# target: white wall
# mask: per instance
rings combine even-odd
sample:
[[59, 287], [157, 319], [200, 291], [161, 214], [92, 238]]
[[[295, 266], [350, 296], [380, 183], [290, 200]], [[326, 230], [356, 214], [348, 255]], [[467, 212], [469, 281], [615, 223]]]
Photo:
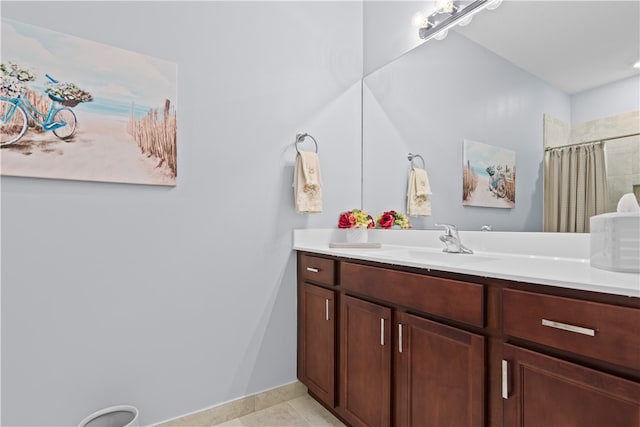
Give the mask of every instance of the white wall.
[[[178, 180], [175, 188], [2, 177], [2, 425], [73, 425], [98, 408], [120, 403], [137, 405], [143, 426], [296, 380], [296, 320], [295, 259], [291, 248], [292, 228], [334, 227], [338, 212], [360, 204], [360, 78], [362, 67], [362, 5], [358, 2], [2, 2], [2, 16], [176, 62], [178, 66]], [[292, 190], [295, 133], [306, 130], [318, 140], [323, 171], [325, 204], [323, 215], [303, 216], [293, 213]]]
[[[431, 186], [432, 217], [411, 220], [416, 228], [433, 228], [435, 223], [454, 223], [462, 229], [477, 230], [484, 224], [491, 224], [495, 230], [524, 231], [542, 231], [542, 168], [543, 112], [569, 122], [570, 118], [570, 101], [568, 96], [454, 31], [450, 31], [448, 37], [440, 42], [433, 40], [420, 46], [365, 78], [363, 135], [364, 141], [364, 208], [376, 213], [391, 209], [405, 210], [409, 152], [421, 154], [425, 158]], [[464, 138], [516, 151], [517, 178], [516, 183], [516, 205], [514, 209], [503, 209], [462, 206], [462, 150]]]
[[413, 18], [419, 11], [428, 16], [435, 9], [435, 5], [424, 1], [411, 1], [396, 0], [392, 1], [363, 1], [363, 29], [364, 33], [363, 42], [364, 60], [363, 75], [367, 75], [404, 54], [424, 42], [418, 36], [418, 27], [412, 24]]
[[602, 118], [630, 112], [640, 110], [640, 75], [635, 76], [624, 79], [576, 94], [571, 97], [571, 122], [573, 125]]

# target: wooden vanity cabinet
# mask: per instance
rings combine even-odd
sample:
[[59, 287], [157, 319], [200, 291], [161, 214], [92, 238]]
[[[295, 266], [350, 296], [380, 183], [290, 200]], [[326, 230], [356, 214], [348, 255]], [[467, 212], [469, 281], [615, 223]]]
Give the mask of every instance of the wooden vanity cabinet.
[[485, 373], [484, 337], [417, 316], [400, 312], [397, 316], [396, 330], [397, 334], [397, 348], [395, 356], [395, 426], [409, 426], [413, 427], [438, 426], [480, 427], [485, 425], [484, 407]]
[[300, 350], [299, 377], [307, 386], [311, 392], [328, 405], [333, 406], [335, 402], [335, 318], [334, 314], [335, 300], [335, 292], [321, 287], [303, 283], [300, 288], [301, 292], [300, 298], [301, 308], [300, 323], [301, 343]]
[[[503, 289], [504, 332], [508, 341], [519, 341], [519, 345], [503, 344], [503, 405], [505, 426], [581, 427], [586, 426], [640, 426], [640, 383], [600, 370], [599, 365], [609, 370], [635, 373], [637, 379], [640, 365], [640, 336], [633, 325], [640, 325], [640, 309], [514, 289]], [[589, 358], [589, 367], [571, 360], [576, 358]], [[532, 346], [544, 346], [550, 350], [532, 350]], [[557, 357], [546, 353], [558, 353]]]
[[[334, 260], [308, 256], [302, 256], [298, 264], [300, 280], [298, 286], [298, 377], [308, 388], [311, 393], [332, 408], [335, 404], [336, 372], [335, 368], [336, 340], [336, 291], [332, 289], [335, 280], [334, 275]], [[319, 284], [310, 284], [310, 280]]]
[[[473, 313], [482, 313], [482, 291], [475, 310], [457, 312], [455, 308], [441, 306], [442, 293], [456, 292], [458, 286], [465, 286], [462, 282], [449, 281], [444, 287], [441, 279], [344, 262], [341, 267], [340, 288], [347, 294], [341, 297], [340, 324], [340, 393], [339, 412], [352, 426], [439, 426], [480, 427], [484, 425], [484, 396], [485, 378], [484, 337], [405, 312], [403, 307], [393, 304], [392, 308], [360, 298], [376, 298], [386, 304], [409, 297], [405, 302], [409, 308], [429, 306], [457, 317], [475, 321]], [[422, 288], [412, 296], [411, 291], [416, 285]], [[393, 379], [394, 397], [390, 392]], [[348, 295], [357, 292], [358, 298]]]
[[391, 391], [391, 310], [386, 307], [347, 295], [341, 297], [340, 306], [340, 389], [339, 412], [350, 425], [365, 427], [382, 427], [390, 425]]
[[559, 427], [640, 427], [640, 303], [640, 299], [540, 285], [428, 271], [298, 253], [299, 316], [298, 376], [313, 395], [349, 425], [379, 427], [474, 426], [507, 427], [530, 426]]
[[589, 426], [598, 427], [636, 427], [640, 425], [640, 384], [625, 379], [516, 346], [505, 344], [503, 354], [505, 365], [506, 383], [504, 393], [504, 426], [585, 427]]

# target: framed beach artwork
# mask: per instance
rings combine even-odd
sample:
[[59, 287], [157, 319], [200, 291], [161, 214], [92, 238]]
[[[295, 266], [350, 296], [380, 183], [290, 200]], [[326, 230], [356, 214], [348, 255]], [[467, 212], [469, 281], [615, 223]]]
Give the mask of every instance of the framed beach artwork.
[[2, 18], [1, 28], [0, 99], [0, 170], [1, 175], [75, 180], [175, 186], [177, 173], [177, 122], [176, 118], [177, 74], [175, 63], [99, 43], [89, 40]]
[[464, 140], [463, 151], [463, 205], [499, 208], [515, 208], [516, 172], [516, 157], [514, 151], [503, 148], [469, 140]]

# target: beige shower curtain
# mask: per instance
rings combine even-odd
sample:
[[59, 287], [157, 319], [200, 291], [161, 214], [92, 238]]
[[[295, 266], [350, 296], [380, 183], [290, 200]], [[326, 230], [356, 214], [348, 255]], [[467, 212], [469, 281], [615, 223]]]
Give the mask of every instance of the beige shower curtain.
[[606, 169], [605, 163], [604, 142], [593, 143], [555, 148], [545, 151], [544, 190], [544, 231], [559, 232], [589, 232], [589, 220], [591, 216], [606, 212], [607, 198]]

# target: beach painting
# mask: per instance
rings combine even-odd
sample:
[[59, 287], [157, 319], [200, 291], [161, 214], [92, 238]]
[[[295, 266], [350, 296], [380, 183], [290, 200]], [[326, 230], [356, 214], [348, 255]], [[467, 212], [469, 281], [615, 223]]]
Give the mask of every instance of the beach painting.
[[177, 67], [175, 63], [58, 32], [2, 18], [1, 27], [0, 104], [0, 174], [8, 176], [175, 186], [177, 173], [177, 123], [176, 119]]
[[516, 158], [514, 151], [499, 147], [464, 139], [463, 152], [463, 205], [499, 208], [515, 208]]

